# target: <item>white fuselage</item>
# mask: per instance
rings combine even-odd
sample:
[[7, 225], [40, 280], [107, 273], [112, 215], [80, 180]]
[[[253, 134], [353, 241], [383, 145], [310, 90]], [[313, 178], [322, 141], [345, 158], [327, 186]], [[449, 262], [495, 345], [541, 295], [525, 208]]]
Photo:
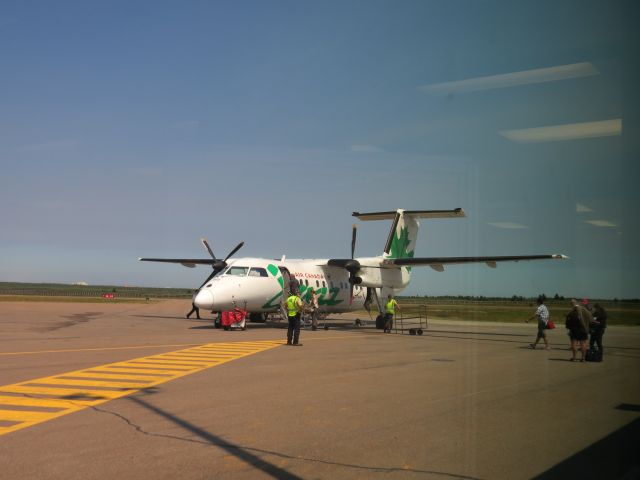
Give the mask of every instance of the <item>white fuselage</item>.
[[309, 300], [311, 287], [317, 292], [320, 312], [342, 312], [364, 308], [367, 287], [375, 288], [378, 296], [398, 292], [407, 286], [410, 275], [406, 268], [380, 268], [380, 256], [367, 259], [358, 259], [364, 267], [369, 263], [377, 267], [364, 268], [363, 282], [353, 288], [354, 300], [349, 302], [350, 289], [349, 274], [344, 268], [327, 266], [327, 259], [307, 259], [275, 260], [260, 258], [242, 258], [229, 261], [227, 268], [210, 280], [196, 295], [194, 301], [197, 306], [206, 310], [219, 312], [237, 307], [253, 312], [273, 312], [279, 309], [282, 300], [286, 271], [300, 282], [300, 292], [303, 300]]

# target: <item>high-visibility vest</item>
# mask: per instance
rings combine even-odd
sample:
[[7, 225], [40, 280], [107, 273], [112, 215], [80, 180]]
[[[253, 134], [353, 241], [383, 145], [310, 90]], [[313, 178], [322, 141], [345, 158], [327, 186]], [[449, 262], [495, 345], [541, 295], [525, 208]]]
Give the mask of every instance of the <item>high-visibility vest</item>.
[[287, 303], [288, 316], [291, 317], [295, 316], [298, 312], [298, 303], [299, 299], [296, 295], [292, 295], [287, 298], [286, 304]]
[[386, 303], [386, 312], [391, 314], [394, 315], [395, 313], [395, 307], [397, 303], [396, 302], [393, 298]]

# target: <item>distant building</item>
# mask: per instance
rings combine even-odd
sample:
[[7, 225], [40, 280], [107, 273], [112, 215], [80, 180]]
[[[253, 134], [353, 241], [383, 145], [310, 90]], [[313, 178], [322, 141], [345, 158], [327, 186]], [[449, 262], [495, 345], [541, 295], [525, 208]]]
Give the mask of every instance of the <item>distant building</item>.
[[72, 283], [73, 286], [88, 286], [88, 283], [83, 281], [78, 282]]

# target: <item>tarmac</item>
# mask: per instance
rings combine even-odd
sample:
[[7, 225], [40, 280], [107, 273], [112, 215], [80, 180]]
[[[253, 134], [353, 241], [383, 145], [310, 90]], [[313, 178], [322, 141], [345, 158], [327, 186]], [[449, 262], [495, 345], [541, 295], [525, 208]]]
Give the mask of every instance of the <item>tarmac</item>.
[[302, 330], [300, 349], [283, 345], [286, 334], [284, 323], [249, 324], [246, 331], [215, 330], [210, 319], [185, 319], [191, 302], [170, 300], [146, 304], [94, 303], [0, 302], [0, 479], [513, 479], [536, 478], [625, 479], [640, 478], [637, 450], [640, 440], [640, 327], [609, 327], [604, 337], [605, 354], [603, 363], [569, 362], [568, 338], [562, 326], [550, 332], [551, 351], [528, 349], [535, 337], [537, 325], [430, 320], [422, 335], [385, 334], [366, 322], [364, 327], [354, 327], [355, 315], [332, 316], [329, 330]]

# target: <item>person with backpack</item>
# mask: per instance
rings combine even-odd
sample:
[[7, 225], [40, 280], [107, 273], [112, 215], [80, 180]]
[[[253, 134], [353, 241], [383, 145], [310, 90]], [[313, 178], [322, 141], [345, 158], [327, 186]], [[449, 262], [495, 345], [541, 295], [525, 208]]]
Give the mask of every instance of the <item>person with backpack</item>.
[[592, 319], [591, 313], [574, 299], [571, 299], [572, 308], [566, 319], [565, 325], [569, 332], [571, 343], [572, 357], [569, 361], [578, 361], [576, 357], [577, 350], [580, 349], [581, 353], [581, 362], [586, 362], [587, 342], [589, 335], [589, 326]]

